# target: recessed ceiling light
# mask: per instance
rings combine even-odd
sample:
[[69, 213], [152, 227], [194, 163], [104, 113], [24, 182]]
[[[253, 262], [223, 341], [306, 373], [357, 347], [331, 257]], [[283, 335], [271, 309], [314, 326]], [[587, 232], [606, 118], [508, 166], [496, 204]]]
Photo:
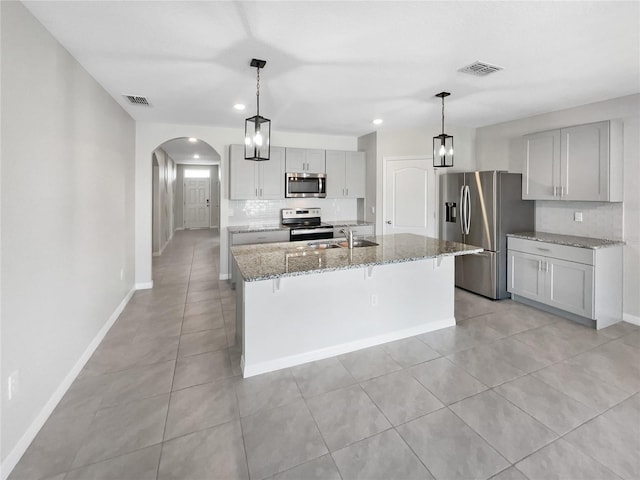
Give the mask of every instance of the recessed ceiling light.
[[190, 142], [194, 143], [197, 142], [197, 138], [193, 137], [189, 137], [188, 141], [189, 139], [189, 143]]
[[233, 108], [239, 111], [241, 111], [245, 110], [246, 106], [243, 104], [238, 103], [233, 106]]
[[375, 125], [379, 125], [383, 123], [383, 119], [377, 118], [378, 119], [374, 119], [372, 123]]
[[196, 153], [193, 157], [193, 158], [198, 159], [201, 157], [197, 154]]

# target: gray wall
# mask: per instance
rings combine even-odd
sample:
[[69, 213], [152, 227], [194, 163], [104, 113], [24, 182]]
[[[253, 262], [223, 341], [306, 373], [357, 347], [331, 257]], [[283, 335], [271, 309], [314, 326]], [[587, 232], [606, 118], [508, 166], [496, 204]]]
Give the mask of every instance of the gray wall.
[[[534, 132], [612, 119], [622, 119], [624, 124], [624, 202], [616, 204], [595, 202], [564, 202], [536, 201], [536, 228], [543, 231], [587, 236], [624, 239], [626, 243], [624, 250], [624, 292], [623, 309], [627, 319], [636, 322], [640, 321], [640, 218], [640, 191], [637, 184], [640, 177], [640, 95], [636, 94], [508, 122], [480, 128], [477, 132], [477, 150], [478, 168], [483, 170], [500, 169], [521, 173], [524, 152], [522, 135]], [[576, 209], [583, 212], [583, 223], [573, 222], [573, 213]]]
[[175, 229], [174, 203], [176, 196], [176, 164], [162, 148], [158, 148], [153, 153], [158, 163], [158, 174], [156, 179], [154, 175], [153, 218], [154, 218], [153, 231], [153, 254], [160, 254], [163, 250], [171, 238]]
[[[90, 354], [132, 290], [134, 278], [134, 191], [135, 123], [121, 108], [19, 2], [0, 2], [1, 22], [1, 97], [2, 106], [1, 144], [1, 300], [2, 421], [1, 430], [3, 476], [11, 469]], [[4, 387], [10, 374], [19, 371], [19, 391], [12, 401], [8, 401]]]

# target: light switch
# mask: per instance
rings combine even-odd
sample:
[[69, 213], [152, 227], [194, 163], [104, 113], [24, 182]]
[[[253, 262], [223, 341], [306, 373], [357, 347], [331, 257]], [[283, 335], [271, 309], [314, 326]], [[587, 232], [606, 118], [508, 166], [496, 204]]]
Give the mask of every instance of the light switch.
[[574, 212], [574, 221], [578, 222], [582, 222], [583, 220], [583, 213], [581, 212]]

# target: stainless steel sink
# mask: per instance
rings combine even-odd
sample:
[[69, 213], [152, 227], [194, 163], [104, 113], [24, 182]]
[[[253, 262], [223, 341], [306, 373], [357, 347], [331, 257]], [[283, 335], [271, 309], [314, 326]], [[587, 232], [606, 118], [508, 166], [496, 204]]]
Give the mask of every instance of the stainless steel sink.
[[[364, 247], [377, 246], [380, 245], [376, 243], [368, 240], [362, 239], [355, 239], [353, 242], [353, 247], [355, 248]], [[348, 243], [347, 241], [343, 241], [339, 243], [339, 245], [344, 248], [348, 248]]]
[[317, 249], [322, 249], [341, 248], [341, 245], [334, 241], [313, 241], [315, 242], [310, 242], [307, 244], [310, 248]]
[[[331, 241], [323, 240], [321, 241], [314, 241], [307, 244], [310, 248], [319, 250], [321, 249], [344, 248], [348, 248], [348, 241]], [[368, 240], [362, 239], [356, 239], [353, 243], [353, 247], [356, 248], [373, 246], [377, 246], [378, 244], [374, 242]]]

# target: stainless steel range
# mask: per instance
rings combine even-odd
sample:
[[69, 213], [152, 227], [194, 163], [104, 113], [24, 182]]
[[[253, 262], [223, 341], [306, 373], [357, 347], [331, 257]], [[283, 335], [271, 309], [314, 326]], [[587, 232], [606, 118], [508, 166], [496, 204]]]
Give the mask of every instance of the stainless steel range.
[[297, 241], [333, 238], [333, 226], [321, 222], [321, 208], [299, 208], [297, 209], [281, 209], [281, 222], [283, 226], [290, 227], [290, 241]]

